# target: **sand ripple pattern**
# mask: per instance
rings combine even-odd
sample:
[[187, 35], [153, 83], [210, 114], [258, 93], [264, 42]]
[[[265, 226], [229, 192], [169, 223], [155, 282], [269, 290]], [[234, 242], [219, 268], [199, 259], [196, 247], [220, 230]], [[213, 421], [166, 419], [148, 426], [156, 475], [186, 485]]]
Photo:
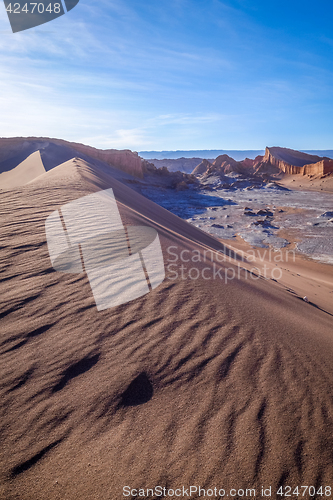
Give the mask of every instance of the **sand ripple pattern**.
[[[0, 251], [1, 297], [0, 377], [1, 405], [0, 425], [1, 445], [1, 493], [5, 499], [99, 499], [122, 498], [122, 486], [150, 488], [156, 485], [171, 487], [195, 485], [206, 487], [243, 488], [288, 485], [332, 485], [333, 473], [332, 403], [333, 399], [333, 331], [330, 317], [261, 280], [251, 284], [239, 281], [226, 285], [221, 282], [166, 280], [148, 295], [106, 311], [97, 311], [86, 274], [59, 274], [51, 268], [43, 228], [46, 217], [60, 205], [88, 193], [86, 185], [78, 184], [69, 190], [52, 187], [25, 188], [1, 194], [2, 237]], [[171, 215], [169, 224], [160, 227], [161, 241], [167, 246], [173, 219]], [[191, 244], [174, 234], [180, 246]]]

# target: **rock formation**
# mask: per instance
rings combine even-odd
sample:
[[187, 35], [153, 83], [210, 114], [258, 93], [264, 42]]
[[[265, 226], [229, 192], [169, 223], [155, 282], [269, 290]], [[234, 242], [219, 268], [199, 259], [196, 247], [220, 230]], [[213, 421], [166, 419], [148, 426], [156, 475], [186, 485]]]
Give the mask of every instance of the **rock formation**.
[[265, 156], [258, 156], [254, 159], [247, 158], [239, 162], [235, 160], [227, 155], [221, 155], [217, 157], [213, 164], [207, 164], [203, 161], [194, 169], [193, 174], [197, 175], [202, 174], [206, 177], [210, 175], [223, 175], [233, 172], [239, 173], [248, 176], [255, 175], [263, 177], [273, 175], [285, 174], [294, 175], [323, 176], [333, 173], [333, 160], [325, 157], [323, 158], [316, 155], [312, 155], [287, 148], [273, 147], [266, 147]]
[[232, 158], [225, 154], [223, 155], [218, 156], [209, 169], [209, 173], [220, 173], [225, 174], [233, 172], [236, 172], [241, 173], [244, 169], [242, 163], [236, 161]]
[[82, 152], [90, 157], [98, 159], [106, 163], [122, 170], [128, 173], [137, 177], [143, 177], [142, 161], [136, 152], [132, 152], [131, 150], [123, 150], [109, 149], [105, 150], [97, 149], [92, 147], [77, 143], [70, 143], [70, 146], [74, 148], [79, 152]]
[[265, 155], [260, 165], [270, 165], [276, 167], [278, 171], [286, 174], [295, 175], [299, 174], [313, 176], [324, 175], [333, 172], [333, 160], [326, 158], [322, 158], [316, 155], [311, 155], [287, 148], [273, 147], [270, 148], [266, 147]]
[[199, 175], [205, 173], [212, 165], [212, 163], [205, 159], [203, 159], [194, 169], [192, 172], [193, 175]]
[[243, 167], [254, 170], [253, 169], [254, 166], [257, 165], [263, 161], [264, 156], [258, 156], [254, 159], [245, 158], [244, 160], [241, 161]]
[[[178, 171], [186, 173], [193, 173], [193, 169], [204, 159], [199, 157], [194, 157], [190, 158], [180, 157], [182, 158], [174, 159], [167, 158], [165, 159], [151, 159], [148, 161], [152, 163], [158, 168], [163, 167], [163, 166], [167, 167], [169, 171], [173, 172]], [[213, 162], [213, 159], [209, 161]]]
[[328, 158], [325, 158], [316, 163], [304, 165], [302, 174], [304, 175], [315, 176], [323, 176], [328, 174], [333, 173], [333, 160]]
[[198, 183], [197, 179], [194, 174], [189, 174], [179, 171], [169, 171], [167, 167], [165, 166], [158, 168], [152, 163], [146, 160], [142, 160], [142, 164], [144, 175], [145, 180], [149, 179], [149, 175], [150, 176], [154, 177], [156, 183], [156, 177], [161, 179], [166, 187], [170, 187], [178, 191], [187, 189], [189, 185], [193, 185]]

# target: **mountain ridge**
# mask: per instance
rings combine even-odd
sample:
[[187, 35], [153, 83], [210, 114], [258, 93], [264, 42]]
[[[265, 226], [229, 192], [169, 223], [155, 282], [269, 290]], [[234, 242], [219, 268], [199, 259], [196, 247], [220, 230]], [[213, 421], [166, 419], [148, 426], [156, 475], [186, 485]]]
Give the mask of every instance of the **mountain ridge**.
[[[265, 149], [257, 150], [222, 150], [176, 150], [154, 151], [138, 151], [138, 154], [143, 158], [149, 160], [179, 159], [180, 158], [192, 158], [196, 157], [200, 159], [206, 159], [210, 160], [215, 158], [220, 155], [227, 154], [237, 161], [241, 161], [247, 157], [253, 160], [256, 156], [265, 154]], [[333, 158], [333, 149], [321, 150], [306, 150], [300, 149], [299, 151], [304, 153]]]

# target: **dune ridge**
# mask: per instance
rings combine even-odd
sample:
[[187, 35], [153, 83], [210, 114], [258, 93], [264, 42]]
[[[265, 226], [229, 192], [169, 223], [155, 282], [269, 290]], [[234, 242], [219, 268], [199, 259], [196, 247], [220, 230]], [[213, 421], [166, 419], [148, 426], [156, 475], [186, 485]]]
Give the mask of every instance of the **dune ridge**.
[[15, 167], [11, 171], [7, 172], [0, 173], [0, 183], [1, 189], [10, 189], [18, 186], [23, 185], [28, 183], [37, 177], [45, 173], [45, 168], [42, 161], [41, 156], [39, 151], [35, 151], [37, 152], [32, 153], [25, 159]]
[[54, 138], [36, 137], [16, 137], [14, 138], [0, 138], [0, 172], [9, 171], [15, 166], [26, 158], [32, 153], [39, 150], [46, 170], [49, 170], [62, 163], [78, 156], [86, 160], [93, 159], [102, 161], [111, 166], [138, 177], [142, 177], [143, 173], [143, 168], [142, 161], [138, 154], [129, 150], [118, 150], [114, 149], [102, 150], [89, 146], [80, 143], [76, 143]]

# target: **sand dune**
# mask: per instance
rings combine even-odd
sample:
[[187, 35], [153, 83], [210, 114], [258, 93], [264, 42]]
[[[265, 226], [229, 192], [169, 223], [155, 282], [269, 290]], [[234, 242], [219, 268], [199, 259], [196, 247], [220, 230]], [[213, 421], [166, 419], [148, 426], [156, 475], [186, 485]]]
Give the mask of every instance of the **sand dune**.
[[[222, 243], [139, 195], [94, 164], [75, 159], [47, 172], [28, 185], [1, 192], [2, 234], [0, 251], [1, 267], [1, 402], [0, 495], [7, 500], [75, 500], [135, 498], [134, 494], [124, 497], [122, 487], [141, 488], [164, 487], [168, 490], [193, 486], [222, 489], [230, 496], [230, 489], [256, 488], [256, 498], [261, 497], [261, 487], [272, 487], [272, 499], [280, 486], [332, 486], [333, 472], [332, 404], [333, 400], [333, 323], [331, 314], [301, 300], [271, 280], [250, 278], [242, 269], [239, 279], [226, 279], [231, 269], [246, 268], [233, 252], [229, 261], [221, 263], [223, 252], [230, 253]], [[133, 301], [102, 311], [97, 310], [86, 274], [67, 274], [54, 271], [49, 258], [44, 228], [46, 217], [63, 205], [82, 196], [112, 187], [124, 226], [149, 225], [159, 232], [166, 267], [166, 279], [153, 291]], [[171, 269], [179, 274], [178, 278], [169, 270], [171, 245], [175, 255], [201, 255], [201, 262], [186, 263], [185, 267], [195, 267], [200, 276], [196, 279], [182, 278], [179, 259]], [[211, 280], [213, 266], [221, 273]], [[167, 491], [164, 498], [177, 498]], [[204, 498], [193, 492], [191, 498]], [[234, 498], [247, 497], [239, 493]], [[156, 494], [147, 498], [161, 498]]]
[[36, 151], [30, 155], [18, 165], [14, 168], [6, 172], [0, 173], [0, 189], [9, 189], [20, 186], [26, 184], [36, 178], [36, 177], [45, 173], [45, 169], [41, 157], [40, 152]]
[[141, 160], [137, 153], [127, 150], [117, 150], [113, 149], [103, 150], [86, 145], [67, 141], [60, 139], [45, 137], [14, 137], [10, 138], [0, 138], [0, 173], [11, 170], [28, 157], [33, 152], [40, 151], [41, 156], [46, 172], [57, 166], [77, 156], [87, 161], [93, 161], [97, 164], [103, 163], [110, 166], [115, 167], [131, 175], [141, 178], [143, 174], [143, 168]]

